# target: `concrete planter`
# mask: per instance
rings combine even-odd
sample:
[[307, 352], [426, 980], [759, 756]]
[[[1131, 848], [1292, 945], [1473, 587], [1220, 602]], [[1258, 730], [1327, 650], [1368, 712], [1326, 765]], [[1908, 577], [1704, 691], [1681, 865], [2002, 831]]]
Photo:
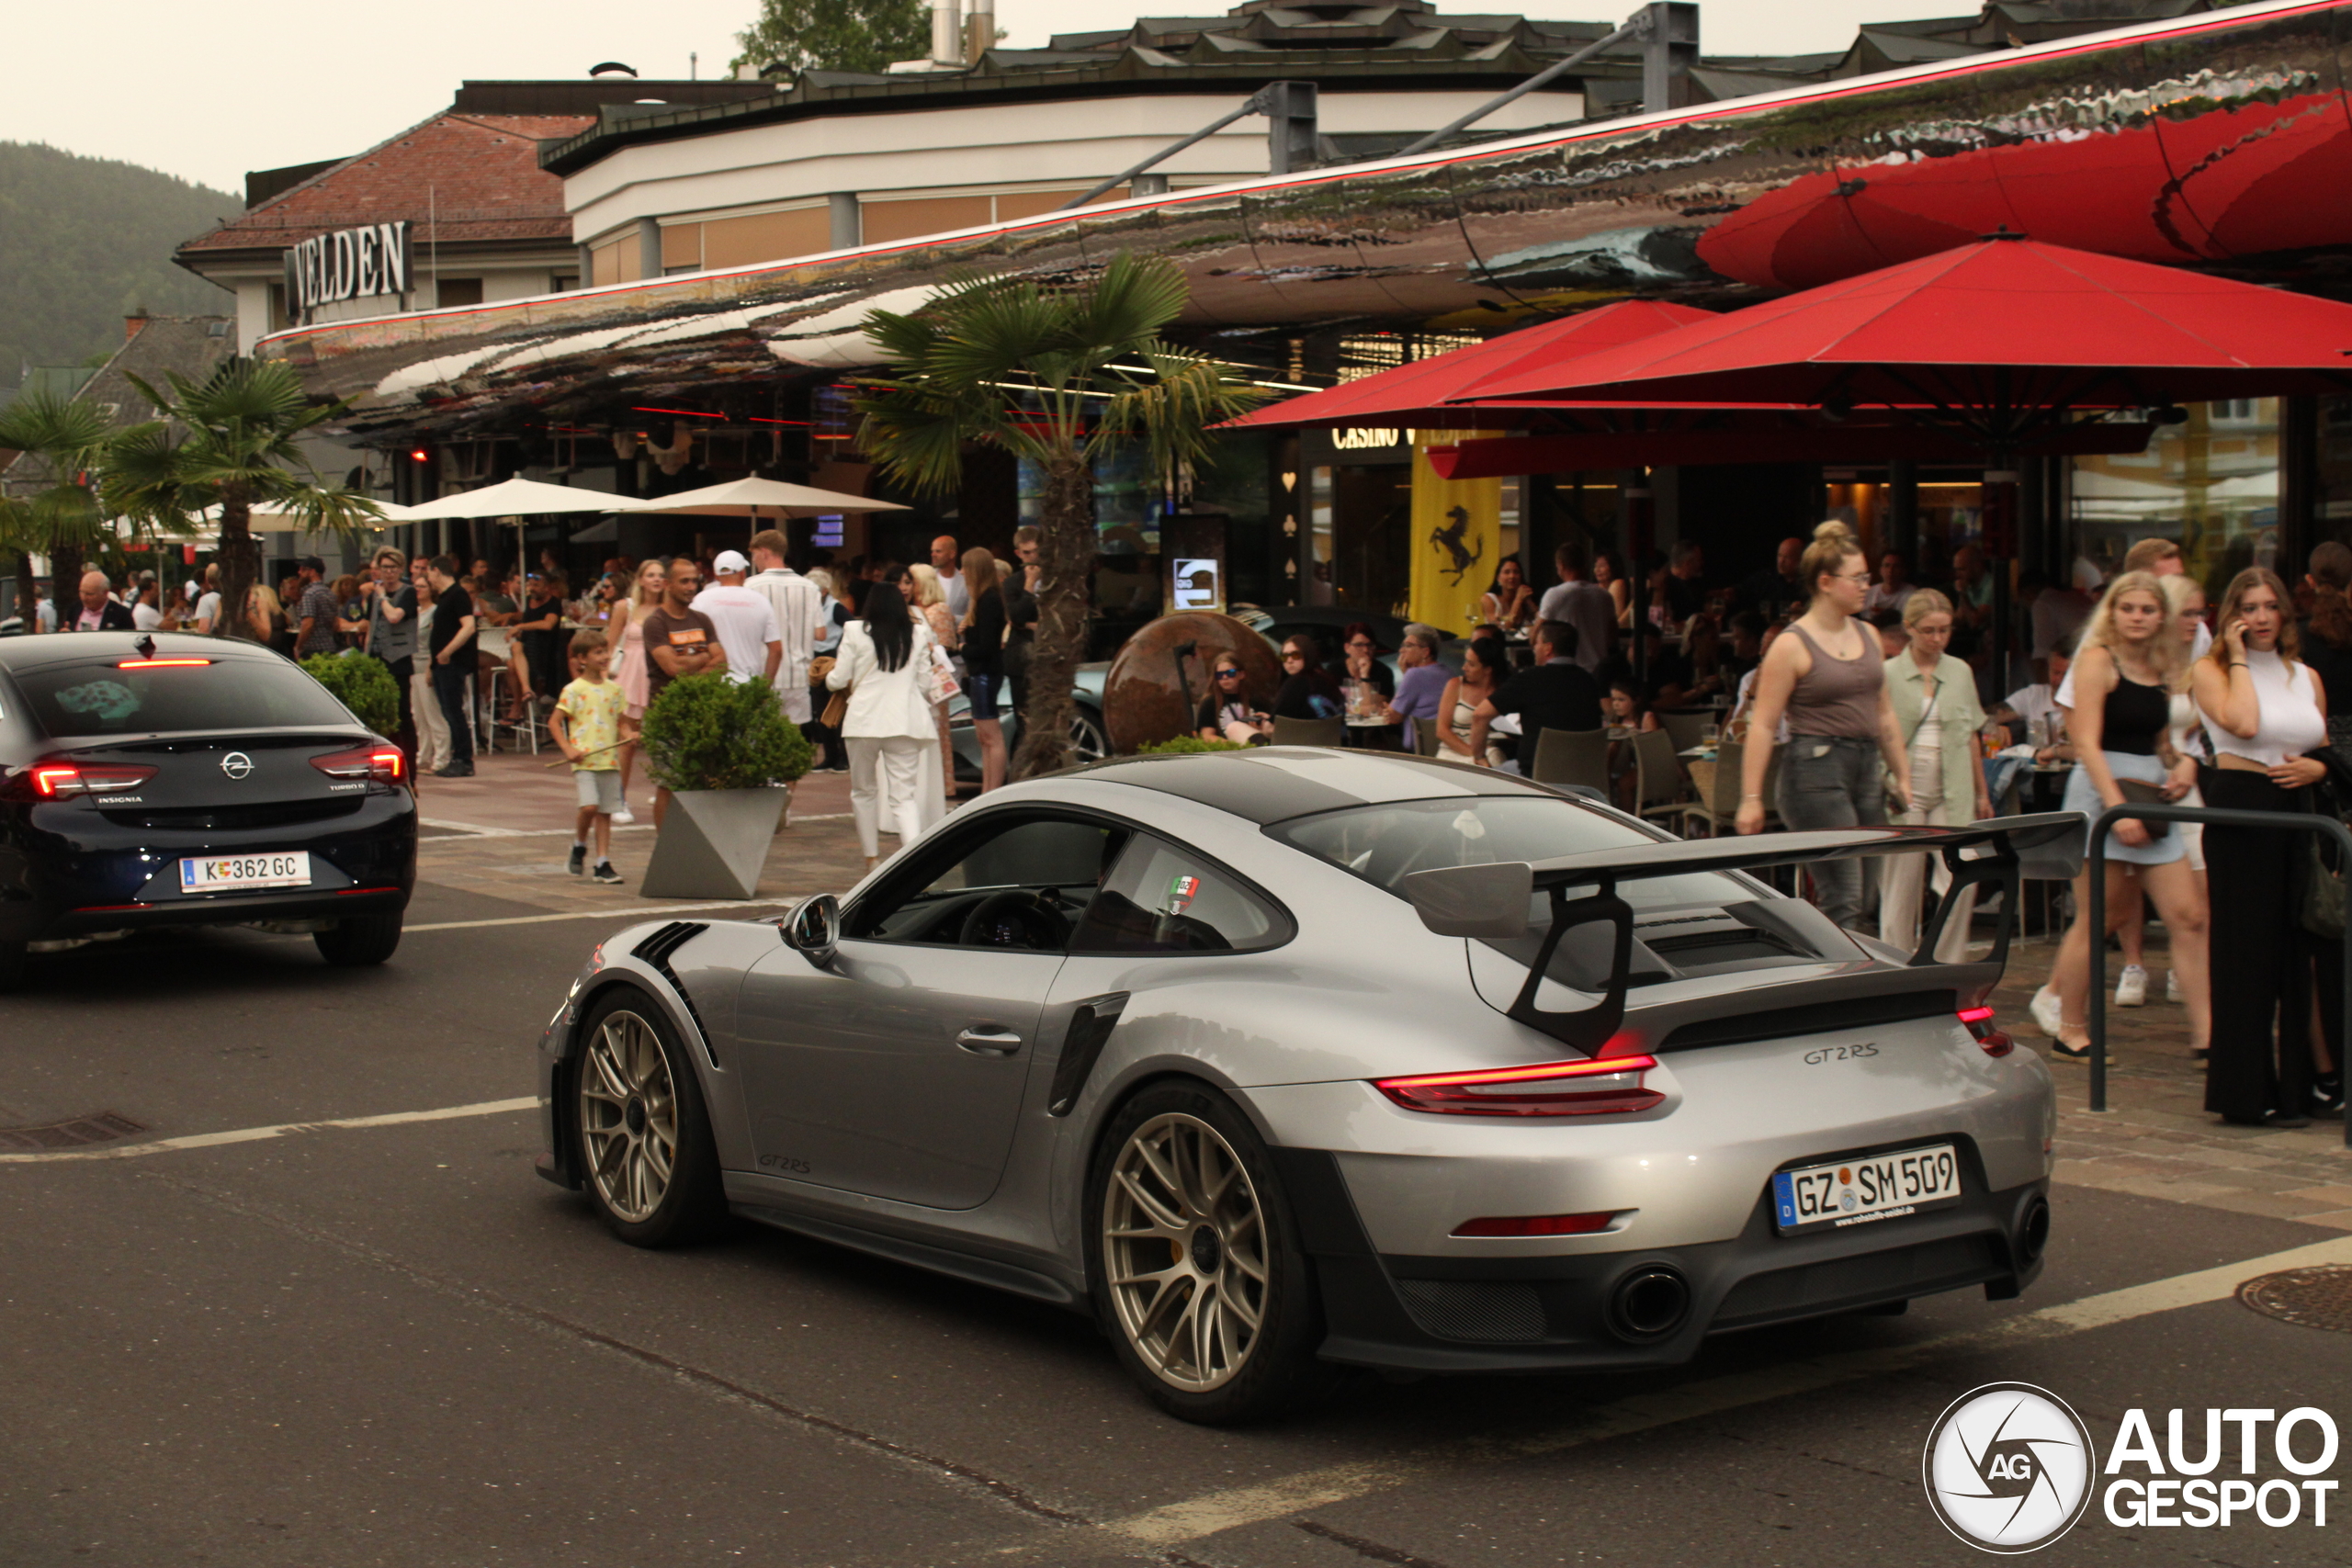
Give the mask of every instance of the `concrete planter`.
[[640, 891], [646, 897], [747, 900], [754, 897], [761, 871], [790, 793], [785, 786], [747, 789], [673, 792]]

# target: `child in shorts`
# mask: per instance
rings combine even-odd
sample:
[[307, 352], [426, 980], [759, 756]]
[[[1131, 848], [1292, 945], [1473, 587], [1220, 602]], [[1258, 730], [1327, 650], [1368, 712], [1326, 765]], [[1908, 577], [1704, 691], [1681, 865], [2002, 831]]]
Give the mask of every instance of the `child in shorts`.
[[617, 885], [623, 880], [609, 861], [612, 816], [623, 804], [618, 756], [624, 720], [624, 698], [618, 684], [607, 678], [605, 634], [593, 628], [576, 633], [568, 650], [572, 679], [562, 690], [548, 722], [550, 734], [572, 765], [579, 805], [568, 870], [580, 875], [585, 868], [589, 837], [593, 827], [596, 857], [592, 879], [600, 884]]

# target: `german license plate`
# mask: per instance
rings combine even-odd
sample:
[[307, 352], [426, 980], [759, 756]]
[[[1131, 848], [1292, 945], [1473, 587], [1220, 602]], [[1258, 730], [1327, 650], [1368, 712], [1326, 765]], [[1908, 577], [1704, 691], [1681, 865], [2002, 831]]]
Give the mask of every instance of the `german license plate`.
[[232, 856], [182, 859], [179, 865], [183, 893], [309, 886], [312, 880], [309, 853], [300, 852]]
[[1777, 1227], [1782, 1235], [1822, 1227], [1846, 1227], [1898, 1217], [1956, 1201], [1961, 1196], [1960, 1173], [1954, 1147], [1947, 1145], [1892, 1152], [1778, 1172], [1772, 1179]]

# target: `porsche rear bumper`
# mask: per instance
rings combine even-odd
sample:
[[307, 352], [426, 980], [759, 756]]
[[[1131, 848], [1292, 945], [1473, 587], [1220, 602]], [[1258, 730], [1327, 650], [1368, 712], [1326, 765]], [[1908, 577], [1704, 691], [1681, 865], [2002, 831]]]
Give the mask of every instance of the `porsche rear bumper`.
[[1308, 1251], [1317, 1266], [1329, 1334], [1319, 1352], [1325, 1359], [1388, 1370], [1438, 1372], [1553, 1371], [1610, 1372], [1670, 1368], [1690, 1361], [1708, 1335], [1862, 1309], [1980, 1284], [1996, 1300], [2015, 1296], [2041, 1273], [2048, 1218], [2046, 1179], [1990, 1190], [1971, 1150], [1963, 1199], [1955, 1206], [1853, 1230], [1781, 1237], [1762, 1192], [1741, 1234], [1727, 1242], [1547, 1258], [1464, 1258], [1383, 1255], [1374, 1250], [1354, 1209], [1336, 1160], [1328, 1151], [1286, 1148], [1274, 1151]]

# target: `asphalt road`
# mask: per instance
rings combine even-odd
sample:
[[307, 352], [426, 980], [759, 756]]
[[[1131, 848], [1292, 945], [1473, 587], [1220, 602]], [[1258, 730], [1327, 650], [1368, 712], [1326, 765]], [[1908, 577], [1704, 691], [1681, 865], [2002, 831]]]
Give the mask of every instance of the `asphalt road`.
[[[694, 1252], [648, 1255], [610, 1241], [581, 1201], [535, 1179], [536, 1114], [512, 1111], [363, 1127], [319, 1127], [120, 1159], [0, 1161], [0, 1564], [701, 1564], [1192, 1563], [1254, 1568], [1626, 1562], [1836, 1564], [1977, 1561], [1931, 1515], [1920, 1488], [1920, 1448], [1938, 1412], [1976, 1384], [2024, 1380], [2064, 1395], [2105, 1446], [2128, 1407], [2167, 1408], [2320, 1406], [2352, 1426], [2352, 1337], [2262, 1318], [2218, 1291], [2142, 1286], [2346, 1236], [2339, 1231], [2062, 1185], [2049, 1273], [2021, 1303], [1937, 1297], [1901, 1317], [1856, 1317], [1723, 1339], [1679, 1379], [1371, 1382], [1287, 1426], [1232, 1432], [1182, 1427], [1144, 1404], [1083, 1318], [755, 1227]], [[327, 972], [306, 941], [239, 933], [96, 947], [52, 958], [1, 1014], [0, 1127], [114, 1111], [167, 1138], [497, 1102], [531, 1093], [531, 1043], [599, 925], [574, 920], [417, 931], [381, 972]], [[2077, 1563], [2352, 1562], [2352, 1526], [2118, 1529], [2094, 1507], [2048, 1559]], [[543, 911], [426, 887], [411, 923], [492, 920]]]

